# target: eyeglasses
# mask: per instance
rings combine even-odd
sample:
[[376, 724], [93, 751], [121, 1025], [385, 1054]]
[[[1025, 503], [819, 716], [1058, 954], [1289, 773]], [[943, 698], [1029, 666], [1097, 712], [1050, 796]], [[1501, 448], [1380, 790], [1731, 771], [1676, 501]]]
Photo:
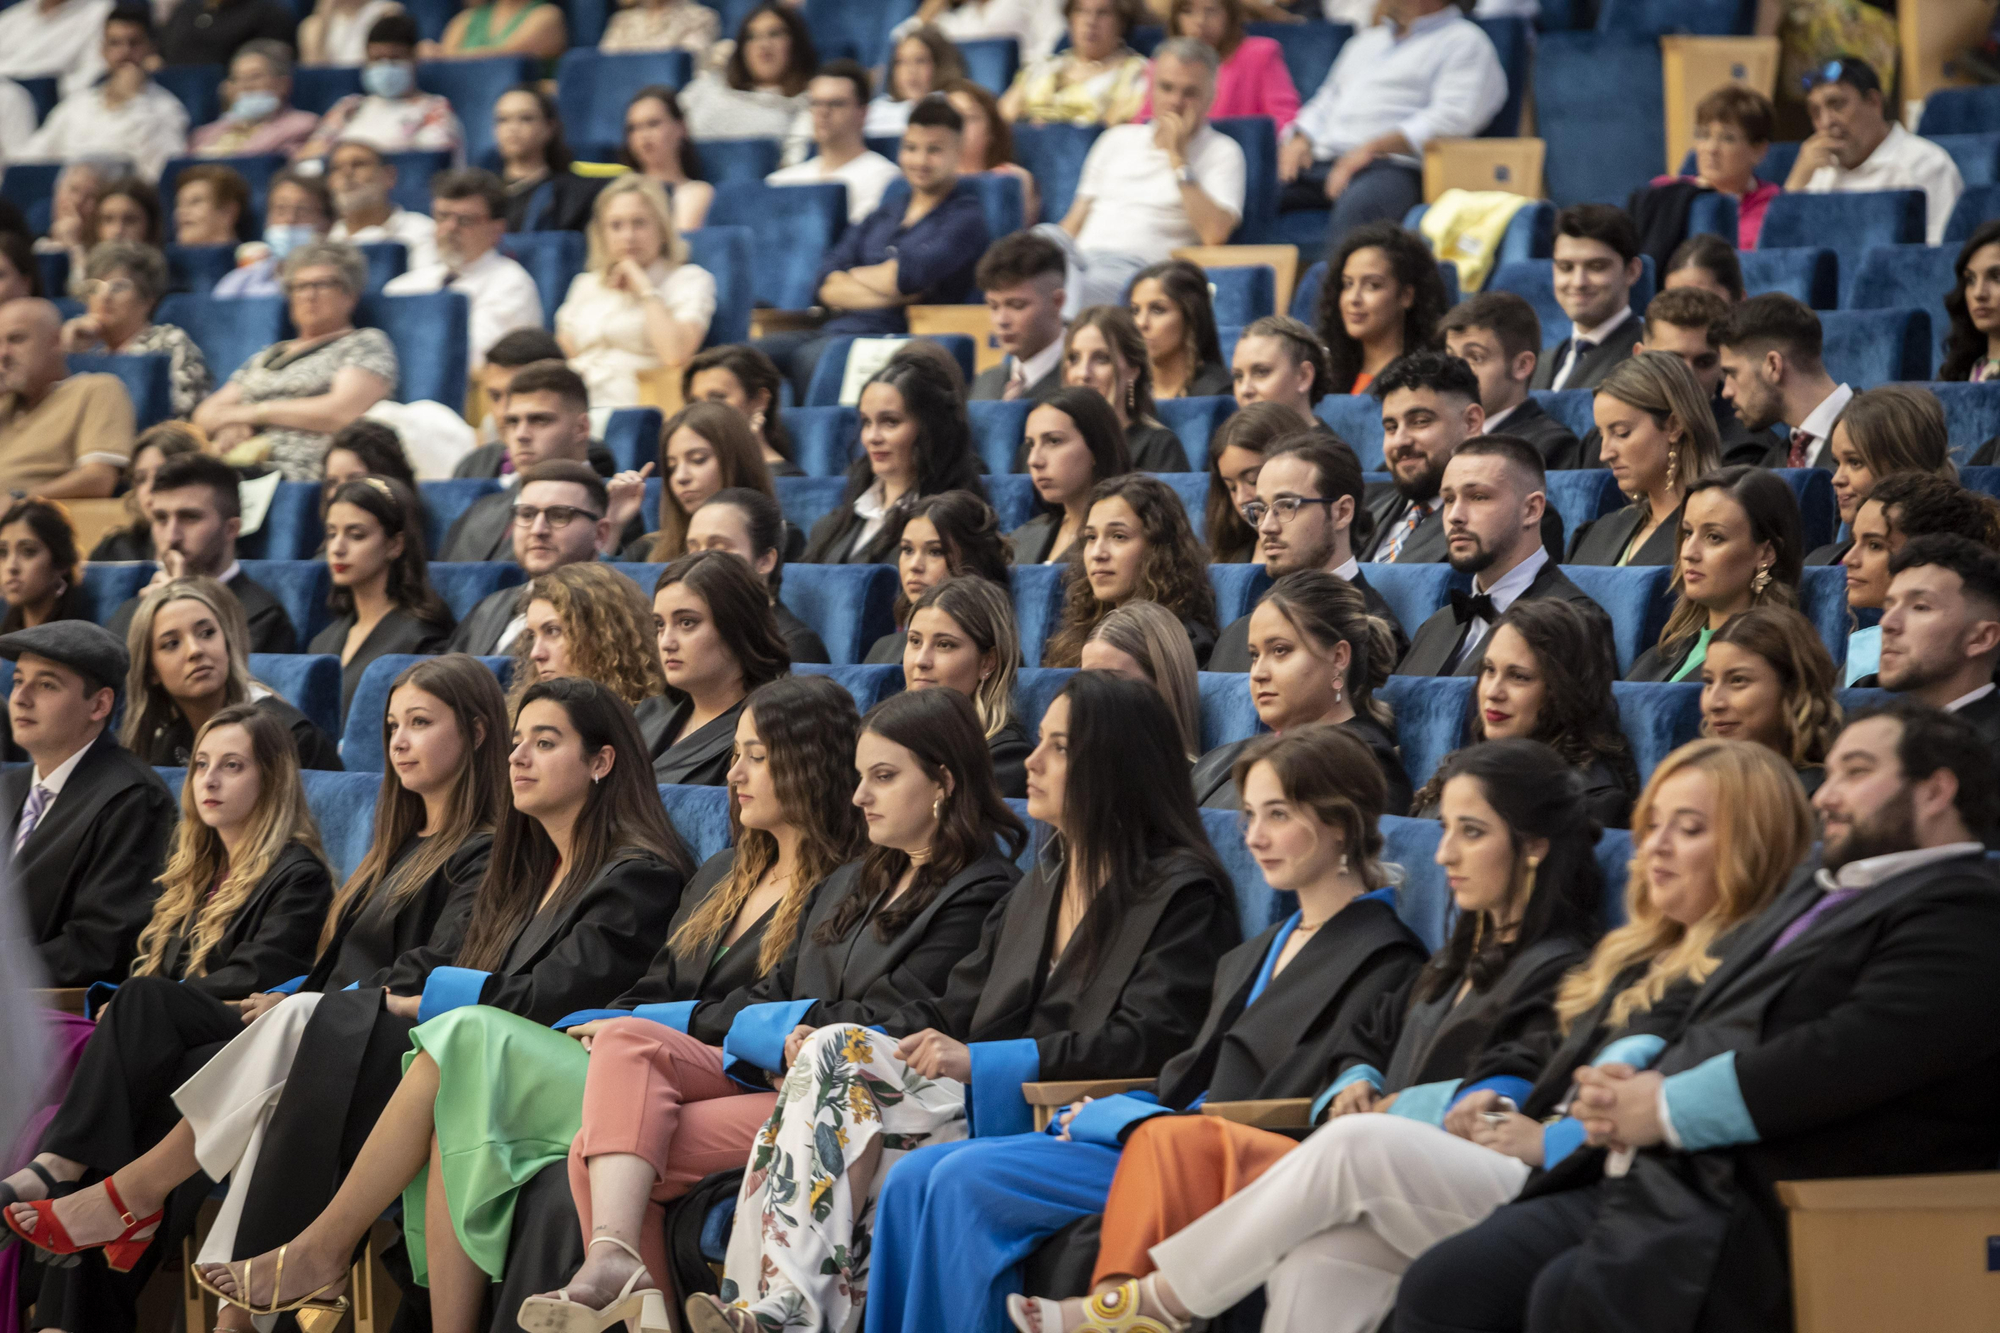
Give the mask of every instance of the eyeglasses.
[[98, 279], [85, 282], [80, 289], [82, 295], [87, 299], [102, 295], [108, 295], [116, 297], [130, 296], [138, 290], [136, 284], [127, 279]]
[[286, 290], [291, 294], [322, 294], [345, 290], [344, 282], [328, 279], [319, 280], [301, 280], [292, 282]]
[[550, 528], [559, 531], [580, 518], [595, 522], [603, 516], [590, 510], [564, 505], [554, 505], [539, 507], [519, 503], [512, 508], [514, 525], [524, 528], [532, 528], [538, 519], [545, 518]]
[[1251, 501], [1242, 506], [1240, 511], [1245, 521], [1254, 528], [1259, 527], [1267, 513], [1275, 513], [1280, 526], [1290, 525], [1304, 505], [1331, 505], [1338, 502], [1338, 498], [1283, 496], [1269, 503], [1258, 500]]

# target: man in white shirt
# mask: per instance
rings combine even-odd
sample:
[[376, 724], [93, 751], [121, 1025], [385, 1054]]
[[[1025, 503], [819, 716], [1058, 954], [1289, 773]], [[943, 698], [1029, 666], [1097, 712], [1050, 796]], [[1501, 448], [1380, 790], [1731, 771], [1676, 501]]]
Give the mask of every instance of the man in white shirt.
[[969, 390], [971, 400], [1024, 399], [1040, 403], [1060, 388], [1067, 268], [1064, 249], [1037, 231], [1022, 231], [996, 240], [982, 257], [974, 278], [984, 295], [995, 341], [1005, 354], [1002, 363], [979, 374]]
[[765, 180], [772, 185], [845, 183], [850, 223], [859, 224], [875, 210], [889, 184], [900, 176], [898, 165], [867, 147], [862, 133], [872, 85], [867, 71], [855, 61], [840, 58], [823, 65], [807, 87], [814, 142], [818, 148], [817, 156], [773, 172]]
[[1430, 139], [1478, 135], [1502, 108], [1509, 92], [1506, 77], [1490, 39], [1449, 0], [1382, 0], [1382, 21], [1351, 38], [1344, 46], [1322, 85], [1301, 109], [1278, 153], [1279, 177], [1285, 185], [1281, 208], [1320, 208], [1333, 201], [1329, 243], [1337, 246], [1348, 229], [1374, 221], [1398, 221], [1423, 199], [1420, 161]]
[[378, 145], [384, 152], [452, 151], [454, 165], [463, 165], [463, 129], [447, 98], [419, 91], [416, 82], [416, 48], [420, 37], [414, 19], [399, 9], [376, 20], [368, 29], [361, 80], [364, 93], [345, 96], [329, 108], [310, 140], [294, 153], [294, 160], [324, 157], [350, 136]]
[[542, 328], [543, 314], [538, 289], [523, 265], [496, 250], [505, 230], [506, 189], [498, 177], [480, 168], [441, 172], [431, 182], [437, 262], [399, 275], [384, 286], [385, 295], [421, 294], [448, 288], [468, 296], [470, 365], [475, 373], [484, 366], [486, 350], [507, 334], [521, 328]]
[[1594, 389], [1614, 365], [1626, 358], [1643, 335], [1643, 324], [1631, 309], [1631, 289], [1644, 272], [1636, 229], [1622, 209], [1602, 204], [1586, 204], [1565, 209], [1558, 213], [1553, 253], [1553, 289], [1558, 304], [1573, 323], [1569, 335], [1542, 353], [1531, 382], [1534, 389]]
[[1219, 62], [1214, 50], [1191, 38], [1174, 38], [1158, 47], [1152, 77], [1154, 120], [1149, 124], [1115, 126], [1099, 136], [1085, 160], [1073, 205], [1061, 223], [1037, 229], [1065, 247], [1070, 264], [1066, 317], [1086, 306], [1123, 303], [1128, 282], [1144, 267], [1168, 259], [1178, 247], [1225, 244], [1244, 211], [1246, 163], [1241, 146], [1207, 124]]
[[1817, 315], [1789, 294], [1766, 293], [1738, 304], [1724, 321], [1717, 337], [1723, 396], [1733, 403], [1744, 426], [1754, 433], [1778, 425], [1788, 426], [1789, 451], [1783, 466], [1831, 468], [1830, 432], [1853, 395], [1851, 387], [1834, 382], [1823, 366], [1823, 331]]
[[19, 152], [15, 145], [24, 145], [37, 129], [38, 113], [33, 98], [26, 89], [12, 79], [0, 77], [0, 168], [4, 166], [10, 155]]
[[327, 238], [359, 245], [380, 242], [401, 242], [406, 248], [406, 269], [423, 269], [437, 263], [436, 224], [431, 218], [405, 210], [391, 199], [398, 173], [374, 144], [358, 140], [343, 140], [329, 156], [327, 178], [337, 218]]
[[25, 0], [0, 11], [0, 74], [17, 78], [59, 76], [62, 94], [67, 95], [86, 90], [105, 72], [100, 42], [106, 18], [114, 9], [114, 0]]
[[1951, 156], [1941, 146], [1912, 134], [1887, 117], [1879, 77], [1866, 61], [1842, 56], [1810, 74], [1807, 104], [1815, 132], [1802, 146], [1784, 189], [1814, 193], [1920, 190], [1926, 195], [1927, 243], [1939, 246], [1950, 214], [1965, 185]]
[[17, 160], [71, 160], [84, 157], [125, 158], [132, 162], [135, 173], [150, 182], [156, 181], [167, 159], [185, 150], [189, 116], [179, 100], [151, 80], [146, 65], [154, 56], [150, 10], [141, 6], [114, 9], [104, 21], [100, 49], [103, 64], [110, 71], [101, 83], [66, 96], [22, 147]]
[[1995, 694], [1994, 673], [2000, 665], [2000, 556], [1970, 539], [1950, 534], [1933, 534], [1911, 538], [1890, 560], [1891, 579], [1883, 610], [1878, 683], [1884, 688], [1963, 717], [1992, 745], [2000, 741], [2000, 694]]

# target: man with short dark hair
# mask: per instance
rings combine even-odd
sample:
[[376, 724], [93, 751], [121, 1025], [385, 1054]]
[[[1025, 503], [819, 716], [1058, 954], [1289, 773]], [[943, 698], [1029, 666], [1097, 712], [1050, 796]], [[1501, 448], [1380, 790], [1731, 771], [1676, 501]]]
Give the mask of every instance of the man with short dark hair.
[[412, 262], [408, 270], [386, 283], [384, 295], [422, 294], [448, 289], [468, 296], [470, 367], [475, 376], [483, 369], [488, 349], [509, 333], [525, 329], [541, 332], [543, 312], [538, 289], [523, 265], [497, 249], [506, 231], [507, 188], [497, 175], [479, 168], [440, 171], [431, 181], [436, 262], [421, 267]]
[[1881, 687], [1962, 717], [1992, 745], [2000, 745], [2000, 696], [1993, 679], [2000, 664], [2000, 554], [1962, 536], [1935, 534], [1911, 538], [1889, 559], [1890, 584], [1883, 606], [1878, 682]]
[[453, 477], [497, 477], [510, 470], [503, 445], [497, 448], [498, 412], [517, 371], [541, 361], [565, 361], [565, 354], [554, 336], [541, 327], [520, 328], [502, 336], [487, 349], [485, 363], [475, 375], [487, 408], [484, 418], [479, 424], [482, 446], [467, 454], [454, 468]]
[[1531, 303], [1513, 292], [1489, 291], [1465, 299], [1445, 315], [1439, 326], [1447, 352], [1465, 361], [1478, 379], [1486, 431], [1506, 433], [1529, 441], [1540, 450], [1549, 471], [1577, 467], [1578, 438], [1564, 424], [1551, 416], [1529, 394], [1542, 346], [1540, 323]]
[[1291, 407], [1299, 416], [1303, 429], [1331, 431], [1317, 417], [1313, 409], [1325, 397], [1330, 379], [1327, 350], [1308, 326], [1288, 316], [1274, 315], [1258, 319], [1243, 329], [1232, 354], [1232, 387], [1238, 408], [1257, 402], [1275, 402]]
[[1965, 183], [1952, 157], [1941, 145], [1905, 130], [1889, 112], [1879, 77], [1867, 61], [1843, 55], [1808, 73], [1806, 102], [1815, 133], [1802, 144], [1784, 189], [1812, 193], [1920, 190], [1926, 195], [1927, 242], [1934, 247], [1942, 243], [1944, 228]]
[[1438, 676], [1478, 674], [1484, 643], [1494, 623], [1517, 601], [1551, 597], [1586, 603], [1592, 600], [1563, 574], [1543, 538], [1543, 521], [1547, 512], [1546, 477], [1539, 451], [1522, 439], [1503, 435], [1480, 435], [1457, 446], [1445, 467], [1439, 496], [1449, 562], [1456, 572], [1473, 576], [1471, 594], [1452, 592], [1451, 604], [1437, 611], [1419, 628], [1396, 674]]
[[588, 392], [580, 376], [561, 360], [532, 363], [515, 373], [507, 395], [497, 408], [501, 441], [474, 451], [460, 468], [476, 467], [459, 475], [501, 477], [500, 456], [503, 450], [512, 469], [506, 490], [477, 499], [453, 524], [439, 548], [439, 561], [475, 561], [507, 559], [514, 546], [512, 511], [518, 502], [515, 492], [524, 474], [540, 462], [562, 459], [590, 465], [603, 478], [616, 468], [608, 452], [591, 439]]
[[1823, 331], [1817, 314], [1788, 294], [1773, 292], [1750, 298], [1733, 308], [1717, 333], [1722, 390], [1749, 431], [1760, 431], [1778, 425], [1789, 427], [1787, 452], [1780, 465], [1788, 467], [1831, 467], [1830, 432], [1853, 395], [1851, 387], [1834, 382], [1823, 365]]
[[[611, 541], [607, 493], [603, 480], [587, 464], [567, 458], [554, 458], [536, 463], [521, 474], [518, 490], [509, 493], [509, 532], [514, 560], [531, 579], [565, 565], [595, 560]], [[521, 587], [505, 588], [487, 596], [460, 622], [446, 650], [488, 656], [506, 652], [526, 622], [526, 608], [521, 603]]]
[[365, 139], [349, 137], [336, 144], [327, 158], [326, 177], [337, 215], [327, 239], [359, 245], [384, 242], [402, 243], [406, 252], [406, 269], [422, 270], [438, 262], [437, 225], [433, 218], [403, 208], [392, 196], [398, 177], [397, 167], [387, 161], [385, 151]]
[[55, 106], [26, 144], [5, 146], [7, 161], [72, 161], [85, 158], [117, 158], [131, 161], [133, 171], [148, 182], [157, 181], [167, 160], [185, 149], [190, 118], [179, 99], [152, 80], [148, 67], [158, 61], [153, 39], [152, 11], [144, 5], [120, 5], [104, 18], [101, 52], [108, 74], [94, 86], [74, 91]]
[[837, 183], [846, 185], [849, 222], [858, 226], [877, 208], [887, 188], [899, 177], [897, 164], [867, 147], [863, 132], [872, 91], [870, 75], [857, 61], [842, 58], [823, 63], [806, 88], [816, 155], [794, 165], [780, 168], [764, 178], [769, 185]]
[[55, 621], [0, 637], [0, 657], [16, 663], [7, 713], [10, 735], [32, 761], [0, 774], [0, 809], [14, 863], [13, 879], [50, 986], [70, 988], [123, 979], [133, 960], [135, 941], [150, 916], [155, 884], [178, 813], [174, 798], [149, 765], [120, 746], [110, 725], [129, 667], [126, 650], [114, 635], [86, 621]]
[[1447, 550], [1439, 491], [1446, 466], [1459, 444], [1483, 432], [1484, 418], [1478, 380], [1463, 360], [1440, 352], [1413, 352], [1395, 360], [1370, 382], [1369, 393], [1381, 406], [1384, 426], [1383, 456], [1392, 484], [1378, 487], [1367, 503], [1375, 520], [1373, 537], [1362, 553], [1368, 561], [1422, 563], [1445, 559]]
[[1027, 400], [1040, 403], [1062, 386], [1061, 359], [1064, 330], [1066, 260], [1061, 246], [1034, 231], [1020, 231], [995, 240], [978, 262], [974, 282], [983, 292], [995, 342], [1006, 355], [1000, 364], [978, 374], [969, 390], [970, 400]]
[[1629, 355], [1640, 337], [1640, 325], [1631, 308], [1631, 288], [1643, 275], [1638, 234], [1624, 210], [1604, 204], [1585, 204], [1563, 209], [1557, 216], [1553, 256], [1553, 283], [1556, 300], [1573, 324], [1571, 334], [1544, 352], [1532, 381], [1533, 389], [1594, 389], [1615, 364]]
[[152, 588], [181, 575], [203, 575], [217, 579], [236, 596], [243, 609], [250, 632], [250, 653], [291, 653], [299, 651], [298, 634], [283, 607], [269, 591], [242, 572], [235, 548], [241, 526], [239, 482], [235, 470], [210, 454], [190, 454], [168, 459], [156, 472], [149, 505], [149, 519], [159, 568], [144, 590], [118, 607], [107, 627], [123, 641], [142, 597]]

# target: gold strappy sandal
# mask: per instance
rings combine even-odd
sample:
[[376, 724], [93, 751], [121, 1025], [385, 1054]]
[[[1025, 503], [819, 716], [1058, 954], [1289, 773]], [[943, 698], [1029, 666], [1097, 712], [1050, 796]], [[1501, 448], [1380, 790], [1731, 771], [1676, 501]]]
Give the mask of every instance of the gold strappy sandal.
[[288, 1244], [280, 1246], [276, 1253], [276, 1271], [273, 1284], [273, 1301], [261, 1307], [247, 1298], [254, 1259], [245, 1260], [240, 1287], [242, 1295], [232, 1296], [221, 1291], [202, 1274], [200, 1265], [191, 1266], [191, 1275], [197, 1287], [224, 1303], [242, 1309], [256, 1317], [289, 1313], [295, 1316], [302, 1333], [333, 1333], [348, 1312], [349, 1303], [344, 1293], [325, 1300], [325, 1293], [345, 1281], [345, 1275], [289, 1302], [281, 1302], [276, 1299], [282, 1288], [282, 1276]]

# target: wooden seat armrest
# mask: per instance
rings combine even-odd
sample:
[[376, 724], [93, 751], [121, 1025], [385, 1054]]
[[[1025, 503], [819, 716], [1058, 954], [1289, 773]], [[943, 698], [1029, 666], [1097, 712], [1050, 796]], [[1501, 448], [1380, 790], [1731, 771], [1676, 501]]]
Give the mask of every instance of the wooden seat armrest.
[[1060, 1082], [1028, 1082], [1021, 1085], [1024, 1099], [1032, 1106], [1062, 1107], [1081, 1100], [1086, 1097], [1099, 1098], [1132, 1091], [1150, 1090], [1154, 1085], [1154, 1079], [1103, 1079]]
[[1301, 1129], [1310, 1127], [1311, 1100], [1303, 1098], [1207, 1102], [1201, 1106], [1202, 1114], [1257, 1128], [1272, 1129]]
[[1792, 1212], [1821, 1212], [1942, 1209], [2000, 1209], [2000, 1171], [1890, 1177], [1858, 1177], [1779, 1182], [1776, 1189], [1782, 1203]]
[[65, 1013], [80, 1015], [84, 1014], [86, 988], [53, 988], [37, 990], [36, 994], [39, 1002], [45, 1007]]
[[777, 332], [792, 331], [805, 331], [817, 328], [824, 320], [824, 316], [811, 310], [784, 310], [766, 307], [754, 310], [752, 314], [752, 336], [762, 336]]

